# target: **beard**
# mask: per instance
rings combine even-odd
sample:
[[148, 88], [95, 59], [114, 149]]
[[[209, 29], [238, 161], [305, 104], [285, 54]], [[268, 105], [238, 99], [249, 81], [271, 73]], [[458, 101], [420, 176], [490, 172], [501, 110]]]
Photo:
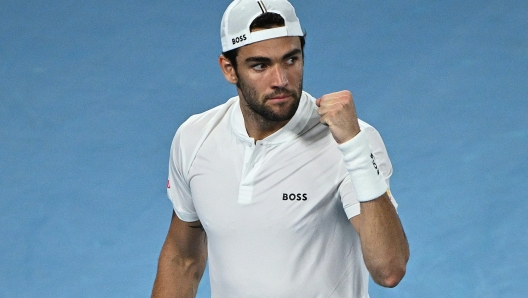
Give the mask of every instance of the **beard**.
[[[276, 88], [272, 93], [264, 95], [260, 101], [257, 92], [254, 87], [249, 84], [238, 75], [238, 81], [236, 85], [241, 92], [248, 107], [252, 110], [254, 114], [260, 116], [261, 121], [269, 122], [280, 122], [290, 120], [295, 114], [299, 105], [302, 89], [303, 82], [302, 78], [296, 89], [280, 88]], [[285, 95], [293, 97], [293, 102], [285, 103], [281, 108], [276, 110], [266, 104], [269, 99], [279, 95]]]

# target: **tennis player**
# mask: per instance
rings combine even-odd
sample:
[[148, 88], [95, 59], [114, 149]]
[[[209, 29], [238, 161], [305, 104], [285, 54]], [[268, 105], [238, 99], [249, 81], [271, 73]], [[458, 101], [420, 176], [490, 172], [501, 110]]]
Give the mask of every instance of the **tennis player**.
[[238, 94], [220, 106], [191, 117], [177, 129], [171, 148], [167, 191], [174, 210], [167, 237], [161, 251], [152, 297], [194, 297], [208, 260], [212, 297], [289, 297], [368, 297], [369, 275], [377, 283], [386, 287], [395, 287], [404, 276], [409, 255], [408, 243], [396, 210], [397, 204], [390, 191], [389, 184], [392, 168], [383, 140], [376, 129], [357, 117], [351, 92], [340, 91], [315, 98], [303, 90], [303, 74], [305, 37], [293, 6], [287, 0], [236, 0], [226, 9], [221, 22], [221, 39], [223, 52], [219, 59], [220, 68], [227, 81], [235, 86]]

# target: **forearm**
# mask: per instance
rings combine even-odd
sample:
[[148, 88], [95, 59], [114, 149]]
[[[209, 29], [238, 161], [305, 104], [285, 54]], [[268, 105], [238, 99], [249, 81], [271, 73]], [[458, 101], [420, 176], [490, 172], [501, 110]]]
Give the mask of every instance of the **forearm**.
[[163, 297], [188, 298], [195, 297], [202, 276], [205, 269], [207, 257], [207, 239], [199, 221], [190, 223], [181, 221], [173, 211], [171, 223], [167, 237], [164, 243], [160, 254], [157, 273], [152, 292], [152, 297], [159, 298]]
[[170, 246], [166, 243], [163, 248], [159, 260], [157, 273], [154, 285], [152, 295], [153, 298], [169, 297], [188, 298], [196, 296], [198, 285], [205, 269], [206, 256], [198, 258], [183, 258], [174, 253]]
[[356, 224], [361, 241], [363, 255], [365, 263], [375, 282], [383, 286], [392, 287], [396, 286], [403, 277], [405, 273], [407, 262], [409, 258], [409, 246], [399, 218], [387, 194], [383, 194], [380, 198], [367, 202], [361, 203], [361, 214], [357, 218], [353, 218]]

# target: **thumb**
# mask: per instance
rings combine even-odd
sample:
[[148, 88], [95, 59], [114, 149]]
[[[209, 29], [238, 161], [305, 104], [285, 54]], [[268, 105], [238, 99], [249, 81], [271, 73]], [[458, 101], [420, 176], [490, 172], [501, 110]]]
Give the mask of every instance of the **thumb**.
[[318, 98], [315, 103], [316, 103], [317, 106], [320, 107], [321, 98]]

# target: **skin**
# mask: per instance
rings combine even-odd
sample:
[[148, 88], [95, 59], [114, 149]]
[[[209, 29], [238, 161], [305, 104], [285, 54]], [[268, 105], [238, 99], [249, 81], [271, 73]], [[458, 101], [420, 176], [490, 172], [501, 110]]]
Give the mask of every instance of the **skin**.
[[207, 244], [206, 235], [204, 231], [197, 227], [201, 226], [199, 221], [190, 223], [181, 221], [173, 211], [170, 227], [159, 257], [157, 273], [153, 288], [152, 297], [161, 298], [169, 297], [180, 298], [196, 297], [198, 286], [206, 266], [207, 254]]
[[[256, 141], [264, 139], [284, 126], [294, 114], [299, 103], [302, 88], [303, 74], [303, 58], [299, 37], [282, 37], [251, 44], [240, 48], [237, 58], [238, 67], [236, 71], [228, 59], [220, 55], [219, 65], [227, 81], [236, 85], [247, 132]], [[386, 193], [378, 198], [361, 204], [361, 214], [350, 219], [360, 238], [365, 264], [375, 282], [386, 287], [395, 287], [404, 276], [409, 255], [409, 246], [397, 213]], [[199, 228], [201, 222], [187, 223], [183, 222], [173, 215], [168, 234], [160, 256], [157, 274], [152, 297], [195, 297], [198, 284], [204, 271], [207, 254], [205, 233]], [[346, 90], [324, 95], [316, 101], [321, 123], [328, 125], [337, 145], [349, 140], [359, 133], [360, 129], [352, 94]]]
[[[389, 287], [395, 287], [405, 275], [406, 267], [410, 254], [408, 242], [399, 218], [387, 192], [378, 198], [368, 202], [360, 203], [361, 212], [358, 216], [352, 217], [350, 221], [360, 236], [363, 255], [366, 266], [375, 282], [382, 286]], [[351, 139], [360, 132], [359, 123], [351, 92], [345, 90], [325, 95], [317, 100], [318, 112], [321, 117], [320, 121], [329, 127], [335, 140], [339, 145]]]
[[219, 57], [219, 64], [227, 81], [237, 86], [237, 90], [240, 97], [240, 105], [248, 134], [257, 141], [265, 138], [283, 127], [291, 118], [298, 107], [302, 90], [303, 64], [301, 45], [298, 37], [284, 37], [264, 41], [248, 45], [239, 49], [237, 60], [238, 67], [236, 71], [230, 61], [223, 56]]

